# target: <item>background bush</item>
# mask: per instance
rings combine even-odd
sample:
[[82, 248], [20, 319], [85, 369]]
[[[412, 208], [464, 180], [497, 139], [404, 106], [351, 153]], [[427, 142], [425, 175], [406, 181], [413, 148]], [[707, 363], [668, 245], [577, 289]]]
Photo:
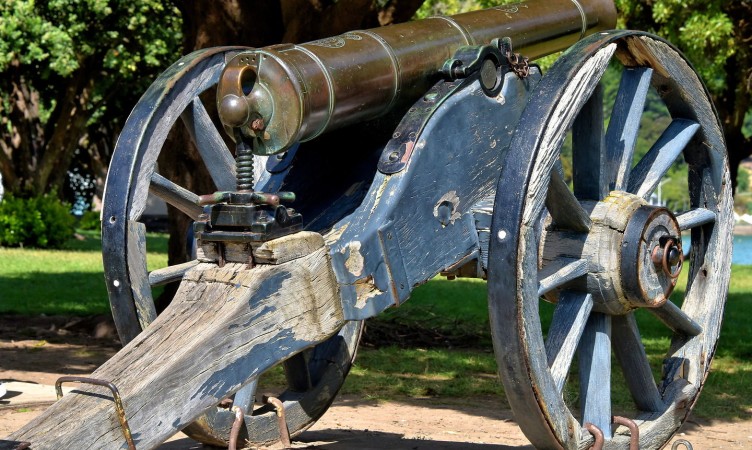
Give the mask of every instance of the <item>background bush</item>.
[[73, 235], [75, 219], [69, 212], [70, 206], [60, 201], [55, 193], [25, 199], [7, 195], [0, 203], [0, 246], [13, 246], [45, 248], [59, 248]]
[[84, 230], [101, 230], [100, 213], [94, 211], [88, 210], [90, 211], [85, 211], [78, 221], [77, 228]]

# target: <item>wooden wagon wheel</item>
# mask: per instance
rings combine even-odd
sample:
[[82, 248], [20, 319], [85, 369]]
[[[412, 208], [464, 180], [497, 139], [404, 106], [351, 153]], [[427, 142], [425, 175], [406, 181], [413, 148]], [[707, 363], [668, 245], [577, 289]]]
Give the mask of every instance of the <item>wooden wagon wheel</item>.
[[[489, 268], [489, 299], [496, 356], [506, 393], [521, 429], [537, 448], [589, 449], [594, 439], [586, 424], [594, 424], [605, 436], [605, 448], [628, 449], [631, 431], [613, 424], [611, 395], [613, 350], [635, 406], [629, 418], [639, 427], [639, 449], [661, 448], [685, 421], [704, 383], [716, 347], [729, 280], [732, 231], [731, 191], [725, 146], [721, 128], [705, 87], [683, 57], [664, 40], [639, 32], [615, 31], [595, 35], [570, 48], [542, 79], [522, 116], [510, 148], [519, 150], [519, 158], [509, 158], [499, 180], [493, 220]], [[633, 167], [633, 152], [647, 91], [655, 88], [673, 120], [645, 156]], [[687, 189], [691, 208], [681, 214], [645, 203], [673, 162], [683, 157], [688, 165]], [[635, 314], [641, 308], [660, 319], [671, 342], [659, 379], [655, 378], [644, 348]], [[620, 87], [605, 127], [602, 89], [598, 83], [611, 60], [624, 66]], [[680, 233], [691, 230], [691, 262], [682, 266], [689, 276], [683, 305], [668, 299], [682, 265]], [[572, 130], [573, 189], [562, 179], [560, 163], [565, 135]], [[541, 297], [556, 304], [550, 326], [546, 330], [540, 318]], [[569, 376], [576, 380], [579, 372], [579, 402], [562, 393]]]
[[[161, 75], [142, 97], [128, 118], [115, 149], [107, 178], [102, 217], [103, 256], [110, 303], [118, 333], [124, 344], [130, 341], [156, 317], [151, 287], [180, 279], [196, 262], [192, 262], [147, 272], [146, 259], [145, 227], [140, 221], [149, 191], [194, 219], [201, 213], [197, 193], [191, 192], [155, 172], [157, 158], [170, 131], [180, 119], [188, 129], [218, 190], [235, 190], [234, 159], [199, 98], [200, 94], [215, 87], [227, 60], [244, 48], [223, 47], [197, 51], [182, 58]], [[284, 362], [288, 388], [277, 397], [284, 403], [289, 433], [294, 435], [306, 429], [325, 412], [344, 381], [354, 358], [361, 329], [360, 322], [349, 322], [339, 333], [327, 341]], [[229, 410], [218, 408], [209, 411], [184, 431], [205, 444], [227, 445], [235, 415]], [[276, 441], [281, 437], [274, 407], [261, 407], [245, 416], [246, 433], [241, 431], [240, 438], [258, 444]], [[255, 392], [255, 381], [236, 394], [236, 403], [252, 409]]]

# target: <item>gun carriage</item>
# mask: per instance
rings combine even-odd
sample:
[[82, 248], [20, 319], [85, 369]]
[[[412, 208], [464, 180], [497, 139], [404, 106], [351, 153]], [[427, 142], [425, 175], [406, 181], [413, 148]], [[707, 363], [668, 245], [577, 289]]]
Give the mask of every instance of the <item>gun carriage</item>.
[[[105, 276], [117, 329], [125, 348], [91, 375], [119, 391], [119, 407], [101, 387], [82, 385], [8, 440], [31, 443], [31, 448], [153, 448], [180, 429], [204, 443], [227, 446], [285, 441], [306, 429], [326, 411], [344, 380], [355, 356], [363, 320], [407, 301], [413, 289], [440, 273], [487, 278], [494, 348], [505, 391], [522, 431], [537, 448], [661, 448], [686, 419], [702, 388], [717, 342], [730, 271], [731, 189], [722, 130], [704, 85], [681, 54], [661, 38], [637, 31], [614, 31], [615, 7], [606, 0], [527, 1], [481, 11], [350, 33], [301, 45], [286, 44], [256, 49], [229, 47], [200, 50], [177, 61], [150, 87], [131, 114], [118, 141], [108, 177], [102, 219]], [[144, 226], [139, 220], [151, 193], [194, 220], [195, 260], [148, 272]], [[187, 127], [218, 192], [191, 192], [159, 174], [156, 161], [173, 127]], [[675, 212], [647, 202], [673, 163], [683, 158], [689, 168], [685, 186], [691, 202], [687, 211]], [[670, 126], [636, 163], [634, 151], [646, 98], [652, 90], [671, 116]], [[660, 321], [671, 344], [657, 379], [647, 358], [636, 315], [642, 309]], [[266, 406], [254, 406], [259, 375], [281, 363], [289, 386]], [[635, 405], [629, 419], [612, 417], [611, 382], [625, 383]], [[172, 304], [157, 316], [151, 289], [171, 281], [182, 282]], [[602, 78], [610, 65], [622, 78], [613, 105], [604, 105]], [[567, 49], [545, 75], [515, 51], [532, 59]], [[688, 278], [682, 305], [669, 298], [682, 270]], [[215, 92], [219, 120], [208, 113], [201, 95]], [[553, 322], [543, 326], [539, 310], [554, 304]], [[680, 234], [692, 233], [686, 264]], [[579, 390], [573, 402], [564, 387], [570, 377]], [[612, 377], [612, 349], [623, 374]], [[232, 410], [216, 406], [234, 395]], [[565, 181], [564, 166], [572, 167], [572, 181]]]

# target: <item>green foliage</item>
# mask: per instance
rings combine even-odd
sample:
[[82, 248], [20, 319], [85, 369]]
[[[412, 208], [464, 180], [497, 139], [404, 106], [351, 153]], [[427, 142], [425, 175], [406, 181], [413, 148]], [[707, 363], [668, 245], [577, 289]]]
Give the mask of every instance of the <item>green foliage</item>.
[[750, 176], [752, 175], [747, 169], [743, 167], [739, 167], [737, 178], [737, 193], [745, 192], [749, 192], [750, 188]]
[[515, 2], [512, 0], [425, 0], [415, 15], [415, 19], [421, 19], [436, 15], [453, 15], [466, 12]]
[[93, 211], [84, 211], [84, 213], [78, 221], [77, 228], [83, 230], [101, 230], [100, 213]]
[[103, 59], [105, 70], [130, 78], [142, 67], [164, 66], [164, 56], [172, 56], [180, 41], [180, 23], [178, 11], [168, 3], [160, 0], [54, 0], [39, 2], [32, 0], [17, 0], [0, 4], [0, 70], [6, 70], [13, 62], [23, 65], [36, 65], [43, 75], [54, 74], [65, 77], [76, 71], [87, 57], [92, 56]]
[[73, 225], [75, 220], [69, 212], [69, 205], [60, 202], [56, 195], [54, 193], [26, 199], [18, 198], [11, 195], [6, 196], [0, 204], [0, 245], [9, 246], [48, 248], [60, 248], [73, 234]]
[[[658, 0], [648, 3], [641, 0], [615, 0], [619, 14], [619, 26], [642, 29], [655, 33], [665, 38], [682, 49], [713, 93], [720, 93], [726, 86], [726, 60], [736, 52], [733, 21], [725, 9], [730, 2], [723, 0]], [[645, 14], [652, 4], [652, 23], [640, 20]]]

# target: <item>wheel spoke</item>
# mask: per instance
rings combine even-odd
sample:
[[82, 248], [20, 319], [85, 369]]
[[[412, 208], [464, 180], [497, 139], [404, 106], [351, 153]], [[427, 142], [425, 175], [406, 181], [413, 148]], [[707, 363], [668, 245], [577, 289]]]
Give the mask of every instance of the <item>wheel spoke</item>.
[[680, 230], [684, 231], [695, 227], [715, 222], [716, 218], [716, 214], [708, 209], [701, 208], [697, 208], [678, 215], [676, 217]]
[[253, 406], [258, 385], [258, 378], [254, 378], [247, 384], [238, 391], [236, 393], [233, 400], [233, 405], [241, 408], [244, 413], [249, 415], [252, 411]]
[[557, 288], [587, 273], [588, 267], [587, 261], [583, 259], [565, 258], [561, 258], [545, 266], [538, 274], [539, 282], [538, 296], [541, 296], [552, 290]]
[[149, 187], [150, 192], [154, 194], [190, 217], [191, 219], [196, 220], [203, 210], [199, 204], [199, 196], [161, 176], [155, 172], [152, 174]]
[[150, 271], [148, 276], [149, 284], [153, 287], [166, 284], [172, 282], [181, 280], [186, 272], [196, 266], [200, 262], [197, 260], [193, 260], [188, 262]]
[[283, 362], [285, 374], [290, 390], [294, 392], [305, 392], [310, 389], [312, 385], [308, 362], [306, 356], [306, 352], [300, 352]]
[[557, 170], [551, 170], [549, 189], [546, 196], [545, 204], [552, 218], [555, 227], [564, 228], [579, 232], [588, 232], [591, 226], [591, 222], [587, 213], [574, 195], [569, 189], [566, 183]]
[[189, 132], [218, 190], [223, 191], [231, 191], [236, 189], [235, 164], [232, 154], [225, 143], [219, 131], [214, 124], [200, 99], [196, 97], [191, 104], [182, 113], [181, 117]]
[[573, 177], [574, 195], [581, 200], [599, 200], [605, 197], [607, 189], [602, 177], [602, 161], [604, 145], [603, 114], [603, 88], [600, 82], [596, 87], [592, 95], [575, 120], [572, 127]]
[[630, 175], [628, 192], [646, 199], [653, 193], [661, 180], [695, 134], [699, 128], [699, 124], [693, 121], [684, 119], [674, 119], [648, 152], [639, 162], [632, 171]]
[[672, 302], [669, 300], [663, 306], [656, 308], [648, 308], [646, 309], [654, 315], [669, 328], [675, 332], [684, 334], [688, 336], [695, 336], [702, 333], [702, 327]]
[[653, 70], [649, 68], [624, 68], [613, 111], [605, 137], [606, 155], [604, 163], [607, 167], [605, 174], [605, 180], [610, 183], [609, 190], [624, 190], [628, 183], [628, 176], [632, 161], [633, 154], [639, 128], [640, 119], [643, 112]]
[[593, 304], [592, 296], [586, 293], [567, 291], [563, 291], [555, 310], [545, 345], [548, 364], [557, 389], [562, 392], [571, 363], [584, 329]]
[[613, 336], [613, 349], [622, 369], [628, 387], [636, 405], [641, 411], [658, 412], [665, 410], [665, 406], [662, 400], [653, 376], [646, 352], [642, 343], [638, 327], [633, 312], [623, 316], [616, 316], [612, 318]]
[[580, 396], [582, 415], [582, 423], [592, 423], [602, 430], [605, 438], [611, 438], [611, 392], [610, 388], [611, 370], [611, 317], [601, 313], [591, 313], [579, 343], [578, 352], [580, 383]]

